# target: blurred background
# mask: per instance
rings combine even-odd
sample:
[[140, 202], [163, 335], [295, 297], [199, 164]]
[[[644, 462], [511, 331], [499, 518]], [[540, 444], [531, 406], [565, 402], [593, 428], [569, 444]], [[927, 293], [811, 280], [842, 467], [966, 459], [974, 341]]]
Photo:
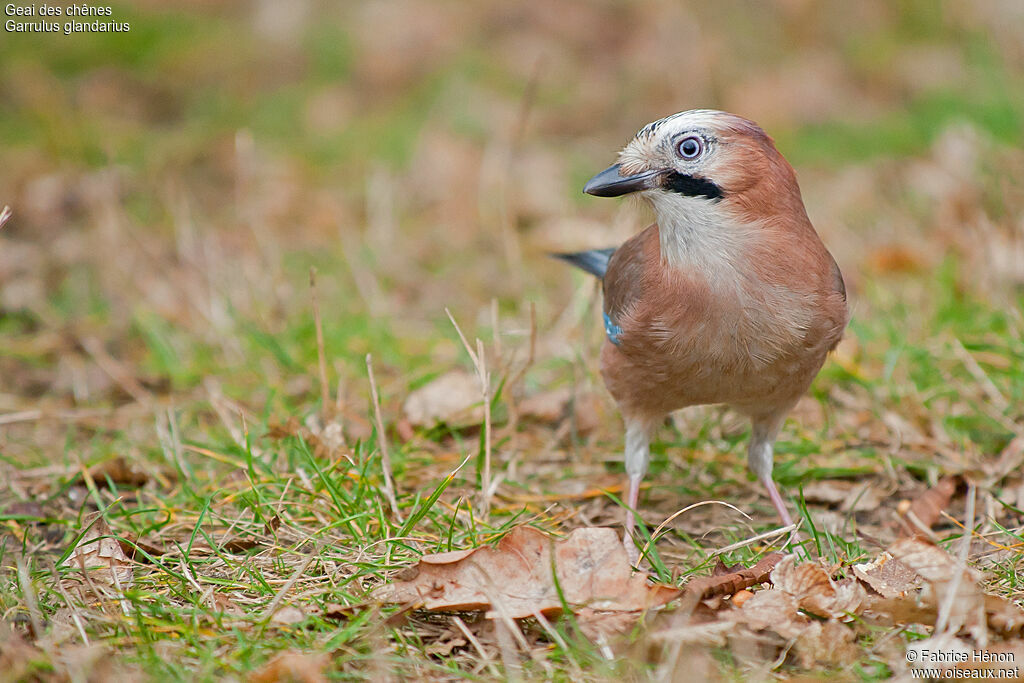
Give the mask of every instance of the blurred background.
[[[114, 6], [110, 20], [131, 23], [128, 34], [4, 34], [0, 43], [0, 204], [11, 204], [16, 216], [0, 235], [0, 401], [5, 458], [20, 465], [76, 454], [84, 459], [155, 450], [147, 404], [177, 405], [194, 439], [217, 427], [204, 402], [220, 391], [265, 416], [303, 418], [319, 400], [308, 272], [316, 267], [330, 382], [355, 434], [368, 434], [364, 354], [373, 352], [388, 420], [410, 391], [467, 359], [443, 311], [448, 307], [470, 336], [494, 336], [524, 358], [534, 306], [537, 349], [523, 392], [572, 383], [597, 385], [595, 353], [601, 342], [593, 282], [546, 257], [546, 252], [615, 245], [645, 225], [650, 216], [639, 204], [583, 197], [579, 188], [646, 122], [689, 108], [722, 108], [759, 121], [797, 170], [811, 219], [844, 269], [855, 321], [818, 398], [845, 381], [852, 393], [879, 380], [890, 388], [867, 392], [888, 406], [905, 398], [902, 381], [921, 391], [904, 344], [928, 345], [943, 329], [1002, 350], [981, 359], [1005, 370], [1018, 360], [1024, 261], [1024, 4], [1014, 0], [932, 2], [928, 0], [648, 2], [481, 2], [374, 0], [368, 2], [143, 0]], [[598, 413], [610, 454], [617, 450], [617, 417], [602, 393]], [[1018, 385], [997, 387], [1007, 401], [1021, 398]]]

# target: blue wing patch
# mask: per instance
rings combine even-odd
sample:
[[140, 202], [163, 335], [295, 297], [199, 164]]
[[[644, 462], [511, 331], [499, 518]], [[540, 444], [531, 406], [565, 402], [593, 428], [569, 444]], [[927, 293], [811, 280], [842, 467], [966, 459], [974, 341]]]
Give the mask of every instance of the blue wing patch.
[[605, 331], [608, 338], [614, 345], [620, 345], [619, 335], [623, 334], [622, 328], [615, 324], [606, 311], [603, 315]]

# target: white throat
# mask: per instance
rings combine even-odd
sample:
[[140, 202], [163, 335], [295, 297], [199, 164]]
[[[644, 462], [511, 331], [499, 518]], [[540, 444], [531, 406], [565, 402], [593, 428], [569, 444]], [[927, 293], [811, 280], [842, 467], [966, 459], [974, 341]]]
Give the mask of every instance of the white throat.
[[647, 194], [656, 213], [660, 237], [660, 248], [663, 261], [671, 267], [702, 273], [711, 282], [728, 280], [739, 274], [738, 266], [742, 263], [747, 244], [754, 238], [757, 228], [740, 224], [727, 215], [717, 205], [702, 197], [690, 197], [662, 191], [654, 191]]
[[750, 248], [764, 227], [738, 222], [715, 204], [703, 199], [656, 191], [648, 194], [657, 215], [662, 260], [668, 266], [701, 278], [715, 294], [719, 316], [715, 324], [723, 331], [722, 344], [735, 344], [738, 339], [745, 340], [741, 355], [756, 363], [768, 363], [803, 338], [814, 315], [814, 301], [782, 285], [764, 282], [751, 262]]

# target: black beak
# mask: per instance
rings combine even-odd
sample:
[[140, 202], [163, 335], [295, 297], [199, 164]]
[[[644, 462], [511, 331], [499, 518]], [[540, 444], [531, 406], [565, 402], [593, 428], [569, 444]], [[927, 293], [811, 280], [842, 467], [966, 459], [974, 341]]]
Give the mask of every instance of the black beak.
[[602, 197], [615, 197], [660, 186], [659, 180], [660, 172], [656, 171], [649, 171], [644, 173], [628, 176], [620, 175], [620, 164], [615, 164], [591, 178], [583, 188], [584, 193]]

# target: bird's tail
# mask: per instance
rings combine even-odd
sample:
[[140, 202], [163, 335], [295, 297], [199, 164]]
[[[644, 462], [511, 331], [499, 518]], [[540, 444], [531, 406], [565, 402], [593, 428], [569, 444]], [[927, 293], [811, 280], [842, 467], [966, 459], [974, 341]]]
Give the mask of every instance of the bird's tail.
[[551, 256], [561, 259], [599, 278], [603, 278], [607, 270], [608, 264], [616, 248], [606, 248], [570, 253], [552, 253]]

